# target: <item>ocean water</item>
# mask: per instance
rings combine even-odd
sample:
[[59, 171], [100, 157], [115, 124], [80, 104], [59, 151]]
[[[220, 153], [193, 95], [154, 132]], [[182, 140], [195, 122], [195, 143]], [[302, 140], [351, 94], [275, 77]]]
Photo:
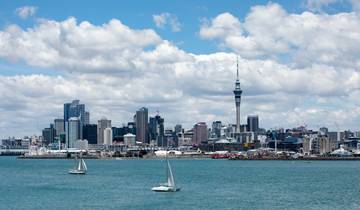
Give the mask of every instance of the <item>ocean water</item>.
[[0, 209], [24, 209], [28, 210], [69, 209], [231, 209], [360, 209], [360, 161], [247, 161], [172, 159], [171, 163], [177, 185], [182, 188], [180, 192], [172, 193], [163, 193], [151, 192], [151, 188], [165, 181], [166, 163], [161, 160], [86, 160], [89, 172], [84, 176], [71, 175], [66, 172], [75, 165], [73, 160], [23, 160], [12, 157], [0, 157]]

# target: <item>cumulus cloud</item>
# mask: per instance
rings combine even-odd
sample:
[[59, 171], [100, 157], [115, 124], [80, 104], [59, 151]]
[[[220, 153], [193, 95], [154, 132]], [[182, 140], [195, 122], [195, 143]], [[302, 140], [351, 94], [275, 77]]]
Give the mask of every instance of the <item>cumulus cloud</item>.
[[85, 21], [78, 24], [75, 18], [70, 18], [60, 22], [49, 20], [42, 20], [39, 25], [29, 29], [24, 30], [15, 25], [8, 26], [5, 30], [0, 32], [0, 57], [8, 59], [12, 61], [25, 61], [28, 65], [48, 68], [63, 69], [71, 71], [114, 72], [120, 73], [134, 69], [137, 63], [137, 56], [143, 52], [145, 48], [151, 48], [162, 42], [161, 38], [151, 29], [139, 30], [133, 30], [123, 24], [118, 20], [114, 19], [100, 26], [97, 26]]
[[31, 16], [35, 15], [36, 11], [37, 13], [38, 8], [34, 6], [26, 6], [18, 8], [15, 11], [15, 12], [20, 18], [25, 19]]
[[[189, 129], [196, 121], [205, 121], [210, 123], [214, 120], [221, 120], [226, 123], [235, 123], [235, 112], [233, 92], [236, 69], [236, 54], [253, 50], [262, 56], [249, 59], [243, 54], [239, 59], [240, 80], [243, 91], [241, 110], [243, 123], [247, 114], [260, 114], [261, 126], [268, 128], [276, 126], [295, 126], [300, 124], [332, 126], [334, 122], [349, 128], [356, 128], [359, 119], [360, 73], [349, 57], [329, 62], [310, 62], [306, 65], [293, 65], [268, 56], [271, 47], [278, 52], [291, 52], [293, 62], [302, 57], [300, 52], [306, 52], [315, 56], [317, 45], [324, 46], [324, 53], [316, 56], [324, 56], [330, 53], [336, 53], [337, 46], [344, 47], [342, 53], [349, 54], [350, 45], [343, 45], [352, 36], [356, 41], [357, 33], [355, 28], [341, 37], [338, 33], [339, 28], [333, 27], [331, 33], [339, 35], [341, 44], [323, 41], [329, 37], [329, 30], [318, 26], [322, 24], [328, 25], [337, 19], [342, 19], [343, 28], [349, 29], [358, 23], [351, 19], [351, 13], [344, 13], [340, 15], [289, 14], [277, 5], [271, 4], [252, 9], [244, 22], [229, 13], [221, 14], [204, 25], [200, 34], [203, 38], [211, 39], [225, 37], [222, 41], [226, 44], [243, 37], [245, 45], [250, 38], [254, 44], [248, 46], [246, 51], [239, 50], [242, 46], [232, 48], [236, 53], [195, 54], [184, 51], [170, 42], [161, 38], [153, 29], [133, 29], [115, 19], [101, 25], [96, 25], [85, 21], [78, 23], [75, 18], [69, 18], [63, 21], [42, 20], [33, 27], [25, 29], [15, 25], [11, 25], [0, 31], [0, 58], [9, 62], [20, 62], [36, 68], [53, 69], [61, 72], [60, 76], [34, 75], [0, 76], [0, 132], [2, 136], [31, 134], [38, 132], [56, 117], [62, 116], [63, 103], [78, 97], [87, 106], [91, 113], [92, 122], [106, 115], [117, 127], [130, 120], [138, 107], [147, 106], [152, 114], [157, 110], [165, 117], [166, 127], [180, 123]], [[302, 23], [317, 40], [306, 40], [311, 36], [296, 30], [294, 19]], [[259, 25], [265, 22], [263, 27], [274, 30], [263, 31]], [[276, 25], [284, 22], [289, 26], [284, 28]], [[263, 34], [261, 42], [254, 34]], [[276, 24], [266, 23], [266, 19], [272, 19]], [[274, 37], [283, 37], [276, 42], [272, 44]], [[279, 35], [289, 33], [286, 28], [290, 28], [291, 36]], [[253, 16], [256, 11], [260, 13], [257, 17]], [[356, 54], [351, 58], [357, 60]]]
[[339, 13], [331, 15], [327, 14], [316, 14], [309, 12], [304, 12], [300, 14], [290, 13], [286, 12], [279, 4], [272, 3], [262, 6], [254, 6], [246, 17], [244, 22], [240, 22], [236, 17], [228, 13], [220, 14], [211, 21], [211, 24], [202, 25], [200, 32], [200, 37], [204, 39], [214, 39], [220, 41], [221, 47], [225, 46], [244, 57], [251, 58], [266, 58], [275, 59], [298, 66], [310, 66], [315, 63], [321, 64], [345, 66], [355, 68], [359, 68], [358, 55], [360, 51], [357, 47], [360, 43], [360, 20], [357, 14], [353, 12], [345, 13]]
[[323, 9], [334, 3], [339, 2], [339, 0], [306, 0], [304, 4], [305, 7], [311, 11], [316, 12], [323, 12]]
[[162, 14], [157, 14], [153, 15], [153, 20], [157, 27], [162, 28], [163, 28], [167, 25], [169, 25], [170, 26], [172, 31], [174, 32], [178, 32], [181, 31], [181, 25], [176, 16], [176, 15], [169, 13], [160, 13]]

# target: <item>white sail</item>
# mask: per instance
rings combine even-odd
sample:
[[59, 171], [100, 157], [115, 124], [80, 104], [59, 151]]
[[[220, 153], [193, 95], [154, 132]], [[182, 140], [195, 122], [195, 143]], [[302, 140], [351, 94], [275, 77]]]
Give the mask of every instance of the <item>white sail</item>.
[[82, 158], [82, 163], [84, 171], [87, 171], [87, 167], [84, 160]]
[[70, 170], [69, 171], [70, 174], [85, 174], [87, 170], [87, 167], [83, 158], [80, 157], [80, 159], [77, 157], [75, 157], [75, 163], [76, 161], [74, 168]]
[[174, 187], [175, 189], [175, 184], [173, 175], [169, 161], [167, 160], [168, 171], [167, 172], [168, 186], [170, 187]]
[[78, 163], [77, 170], [80, 171], [82, 171], [82, 163], [80, 158], [78, 161]]
[[167, 161], [167, 167], [166, 171], [167, 175], [167, 183], [162, 184], [158, 187], [153, 187], [152, 190], [158, 192], [175, 192], [180, 190], [180, 188], [176, 188], [174, 178], [171, 167], [168, 159]]

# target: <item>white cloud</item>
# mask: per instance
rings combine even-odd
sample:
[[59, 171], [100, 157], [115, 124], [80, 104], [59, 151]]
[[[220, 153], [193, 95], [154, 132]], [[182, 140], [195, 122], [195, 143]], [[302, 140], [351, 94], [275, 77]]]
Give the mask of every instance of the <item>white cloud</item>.
[[162, 28], [163, 28], [167, 25], [170, 25], [171, 29], [173, 32], [177, 32], [181, 31], [181, 25], [176, 16], [176, 15], [168, 13], [163, 13], [159, 14], [153, 15], [153, 20], [157, 27]]
[[61, 22], [49, 20], [43, 20], [34, 28], [23, 30], [16, 25], [12, 25], [0, 32], [0, 56], [13, 61], [24, 60], [28, 65], [51, 68], [61, 69], [65, 69], [69, 71], [116, 72], [120, 73], [134, 69], [137, 63], [137, 57], [147, 48], [153, 47], [162, 42], [161, 38], [152, 30], [148, 29], [144, 30], [133, 30], [123, 24], [118, 20], [114, 19], [105, 24], [98, 26], [93, 25], [86, 21], [77, 23], [75, 18], [70, 18]]
[[[310, 66], [314, 63], [355, 68], [359, 68], [358, 56], [360, 49], [356, 47], [360, 44], [360, 20], [358, 15], [353, 12], [332, 14], [316, 14], [309, 12], [304, 12], [300, 14], [288, 13], [279, 5], [274, 3], [270, 3], [264, 6], [257, 6], [253, 7], [242, 23], [237, 18], [232, 15], [227, 13], [221, 14], [214, 18], [210, 25], [203, 25], [200, 30], [200, 36], [204, 39], [215, 39], [220, 41], [221, 48], [225, 46], [244, 57], [251, 58], [267, 58], [280, 60], [281, 62], [303, 67]], [[224, 16], [228, 17], [222, 22], [216, 21], [223, 18]]]
[[351, 0], [351, 3], [353, 10], [358, 11], [360, 11], [360, 0]]
[[323, 12], [323, 9], [328, 7], [328, 6], [337, 2], [339, 2], [339, 0], [306, 0], [304, 6], [311, 11], [316, 12]]
[[[42, 20], [33, 27], [25, 30], [13, 24], [0, 32], [0, 58], [12, 62], [20, 62], [36, 68], [55, 69], [63, 76], [30, 75], [26, 76], [0, 76], [0, 135], [23, 135], [38, 132], [56, 117], [62, 116], [62, 104], [76, 98], [80, 99], [89, 108], [93, 122], [103, 116], [111, 118], [115, 126], [130, 121], [137, 108], [147, 105], [152, 113], [158, 109], [165, 118], [166, 128], [180, 122], [187, 128], [199, 121], [221, 120], [227, 123], [233, 123], [235, 110], [232, 90], [234, 85], [236, 53], [218, 53], [198, 55], [184, 51], [168, 41], [161, 38], [154, 30], [148, 29], [139, 30], [130, 28], [115, 19], [101, 25], [94, 25], [86, 21], [78, 23], [73, 17], [63, 21]], [[318, 124], [330, 126], [335, 122], [349, 128], [357, 128], [360, 114], [358, 106], [360, 102], [360, 74], [349, 57], [329, 62], [318, 60], [337, 52], [338, 47], [344, 47], [343, 53], [349, 55], [351, 46], [345, 45], [350, 37], [357, 37], [356, 29], [349, 30], [342, 38], [338, 33], [339, 28], [326, 29], [319, 26], [336, 20], [342, 22], [343, 28], [348, 29], [357, 24], [356, 20], [351, 19], [352, 12], [339, 15], [289, 14], [277, 5], [270, 4], [259, 8], [253, 8], [243, 24], [235, 17], [227, 13], [211, 21], [200, 34], [209, 39], [218, 38], [229, 35], [224, 42], [237, 44], [236, 39], [252, 39], [254, 46], [248, 45], [246, 53], [256, 49], [259, 55], [267, 56], [255, 59], [239, 58], [239, 65], [241, 85], [244, 92], [241, 109], [243, 123], [247, 114], [260, 114], [261, 126], [268, 128], [276, 126], [294, 126], [305, 123], [314, 126]], [[293, 62], [300, 58], [301, 52], [309, 53], [302, 58], [315, 54], [322, 45], [324, 53], [312, 63], [310, 56], [307, 65], [292, 65], [292, 63], [280, 62], [269, 54], [271, 47], [278, 52], [295, 51], [292, 45], [296, 45], [298, 49], [294, 55]], [[336, 34], [342, 44], [323, 41], [331, 38], [330, 33]], [[241, 46], [234, 45], [234, 52], [243, 52]], [[295, 24], [303, 24], [303, 30], [296, 30]], [[267, 32], [260, 27], [261, 22], [266, 29], [273, 28]], [[274, 37], [284, 37], [273, 44]], [[270, 17], [274, 23], [263, 22]], [[323, 39], [307, 40], [311, 36]], [[284, 28], [277, 25], [281, 23], [289, 26]], [[263, 40], [259, 40], [258, 34], [263, 34]], [[260, 13], [257, 17], [252, 16], [256, 11]], [[351, 59], [358, 60], [355, 53]]]
[[26, 6], [18, 8], [15, 11], [15, 12], [20, 18], [25, 19], [31, 16], [35, 15], [36, 11], [37, 13], [38, 8], [34, 6]]

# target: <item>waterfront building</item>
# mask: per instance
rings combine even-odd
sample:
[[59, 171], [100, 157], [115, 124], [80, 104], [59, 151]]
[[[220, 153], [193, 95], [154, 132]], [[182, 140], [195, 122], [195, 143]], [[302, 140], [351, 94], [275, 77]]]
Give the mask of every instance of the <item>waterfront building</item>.
[[212, 129], [213, 137], [218, 138], [222, 137], [221, 136], [221, 134], [222, 122], [220, 121], [214, 121], [212, 124]]
[[177, 124], [176, 126], [175, 124], [174, 130], [176, 134], [179, 133], [183, 132], [182, 131], [182, 125], [181, 124]]
[[257, 115], [249, 115], [247, 118], [247, 129], [248, 127], [247, 131], [252, 132], [257, 132], [259, 129], [259, 119]]
[[52, 125], [51, 123], [49, 128], [45, 128], [42, 130], [43, 144], [47, 145], [54, 142], [55, 138], [55, 131], [53, 123]]
[[318, 140], [319, 142], [319, 154], [322, 155], [323, 155], [327, 154], [331, 152], [331, 148], [330, 141], [328, 137], [324, 135], [320, 135]]
[[328, 128], [324, 127], [321, 127], [319, 130], [322, 136], [323, 135], [327, 135], [329, 131], [328, 132]]
[[207, 126], [205, 122], [200, 122], [196, 124], [195, 123], [193, 130], [194, 133], [192, 143], [196, 145], [200, 145], [202, 142], [206, 142], [208, 137], [208, 133]]
[[154, 143], [158, 146], [159, 146], [163, 147], [167, 145], [167, 142], [164, 142], [164, 119], [159, 116], [159, 114], [158, 114], [154, 117], [150, 117], [149, 122], [149, 131], [150, 141], [156, 142]]
[[136, 136], [134, 134], [130, 133], [126, 134], [124, 136], [124, 144], [127, 146], [134, 146], [136, 142]]
[[76, 149], [83, 150], [88, 150], [88, 142], [85, 138], [84, 140], [78, 139], [77, 141], [76, 139], [74, 146]]
[[97, 125], [95, 124], [85, 124], [87, 125], [83, 125], [83, 130], [82, 128], [83, 135], [83, 139], [89, 140], [88, 141], [88, 143], [91, 144], [97, 144]]
[[64, 119], [56, 119], [54, 120], [55, 136], [59, 137], [58, 136], [61, 134], [65, 132], [64, 121]]
[[305, 137], [303, 140], [303, 155], [306, 155], [307, 156], [311, 154], [311, 141], [309, 137]]
[[254, 132], [242, 132], [238, 135], [240, 135], [240, 139], [243, 140], [240, 142], [245, 143], [254, 143], [255, 137]]
[[177, 133], [178, 145], [179, 146], [188, 146], [192, 145], [193, 134], [193, 130], [190, 130], [185, 132], [183, 128], [182, 131], [179, 133]]
[[111, 128], [111, 120], [107, 120], [104, 116], [102, 119], [98, 120], [97, 131], [97, 144], [99, 145], [103, 145], [105, 143], [104, 138], [104, 130], [107, 128]]
[[149, 134], [148, 115], [148, 109], [144, 107], [143, 107], [136, 111], [134, 118], [134, 120], [136, 128], [136, 141], [148, 144], [149, 142]]
[[172, 129], [166, 129], [165, 131], [164, 138], [164, 142], [163, 147], [176, 147], [178, 144], [178, 142], [176, 134]]
[[66, 147], [69, 148], [74, 148], [76, 140], [81, 139], [81, 133], [80, 135], [81, 129], [81, 122], [79, 117], [71, 117], [66, 123], [65, 129], [66, 135]]
[[113, 143], [113, 139], [112, 128], [110, 127], [108, 127], [104, 129], [104, 145], [112, 145]]
[[[235, 135], [238, 135], [240, 132], [240, 107], [242, 91], [240, 87], [239, 75], [238, 64], [238, 59], [237, 62], [237, 78], [235, 84], [235, 88], [233, 92], [235, 97], [236, 113], [236, 126]], [[239, 137], [236, 136], [236, 137], [238, 140], [239, 142]]]

